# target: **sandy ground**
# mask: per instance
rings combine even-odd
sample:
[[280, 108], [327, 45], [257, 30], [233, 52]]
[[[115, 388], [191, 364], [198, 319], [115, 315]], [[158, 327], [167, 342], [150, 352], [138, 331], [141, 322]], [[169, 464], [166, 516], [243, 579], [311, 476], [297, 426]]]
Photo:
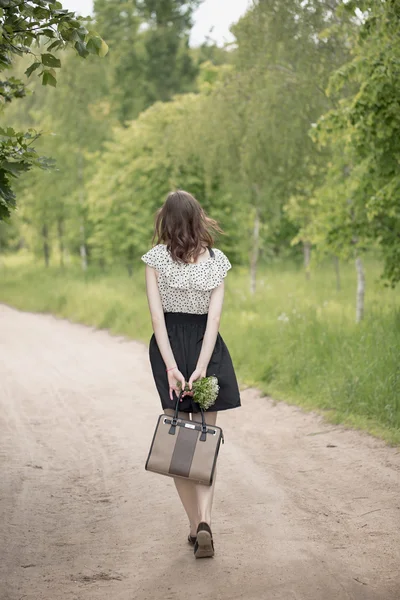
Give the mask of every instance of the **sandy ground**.
[[242, 391], [243, 407], [219, 416], [227, 440], [221, 451], [214, 512], [215, 558], [196, 561], [186, 539], [188, 528], [172, 480], [143, 470], [155, 422], [160, 410], [145, 345], [47, 316], [25, 314], [0, 305], [0, 600], [184, 600], [195, 599], [296, 600], [399, 600], [400, 451], [366, 435], [323, 423], [320, 417], [261, 396], [253, 389]]

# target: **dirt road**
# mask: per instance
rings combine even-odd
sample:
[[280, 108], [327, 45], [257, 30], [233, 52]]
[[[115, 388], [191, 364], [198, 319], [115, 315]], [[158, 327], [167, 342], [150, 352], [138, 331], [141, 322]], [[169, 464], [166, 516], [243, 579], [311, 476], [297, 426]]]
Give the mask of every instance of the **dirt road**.
[[143, 468], [154, 426], [160, 409], [144, 345], [47, 316], [25, 314], [0, 305], [0, 600], [236, 600], [399, 600], [400, 452], [368, 436], [323, 423], [319, 417], [282, 404], [275, 404], [252, 389], [242, 392], [243, 407], [219, 416], [227, 440], [221, 451], [214, 513], [215, 559], [196, 561], [186, 541], [188, 527], [171, 479], [145, 472]]

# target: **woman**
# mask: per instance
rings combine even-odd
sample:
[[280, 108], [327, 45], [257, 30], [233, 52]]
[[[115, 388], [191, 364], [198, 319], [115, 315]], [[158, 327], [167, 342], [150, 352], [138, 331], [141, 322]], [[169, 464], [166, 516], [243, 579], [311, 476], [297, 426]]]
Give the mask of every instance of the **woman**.
[[[156, 216], [154, 237], [156, 245], [141, 258], [146, 264], [146, 290], [154, 333], [151, 338], [149, 348], [151, 367], [164, 412], [171, 415], [180, 391], [179, 384], [184, 389], [187, 381], [190, 391], [195, 380], [214, 374], [218, 378], [219, 392], [215, 403], [206, 413], [206, 423], [215, 425], [218, 411], [234, 408], [241, 405], [237, 381], [229, 352], [219, 332], [219, 327], [224, 295], [224, 279], [232, 264], [221, 250], [212, 247], [214, 242], [214, 233], [222, 232], [217, 223], [207, 216], [196, 199], [187, 192], [177, 191], [170, 193]], [[214, 555], [214, 548], [211, 526], [211, 513], [215, 480], [211, 486], [200, 485], [184, 479], [174, 478], [176, 488], [189, 519], [190, 527], [189, 542], [193, 544], [196, 558]], [[187, 419], [189, 412], [193, 421], [201, 420], [199, 407], [193, 400], [193, 391], [182, 393], [179, 417]]]

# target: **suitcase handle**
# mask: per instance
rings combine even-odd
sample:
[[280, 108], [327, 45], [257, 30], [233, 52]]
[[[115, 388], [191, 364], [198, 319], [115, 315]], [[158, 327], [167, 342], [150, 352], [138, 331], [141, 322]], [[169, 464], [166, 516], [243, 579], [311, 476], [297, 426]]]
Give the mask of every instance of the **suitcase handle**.
[[[174, 415], [172, 419], [171, 427], [168, 434], [175, 435], [179, 411], [179, 404], [181, 400], [182, 396], [184, 390], [181, 390], [177, 399]], [[203, 408], [199, 407], [200, 409], [202, 420], [202, 432], [200, 436], [199, 441], [205, 442], [207, 438], [207, 426], [205, 420]]]

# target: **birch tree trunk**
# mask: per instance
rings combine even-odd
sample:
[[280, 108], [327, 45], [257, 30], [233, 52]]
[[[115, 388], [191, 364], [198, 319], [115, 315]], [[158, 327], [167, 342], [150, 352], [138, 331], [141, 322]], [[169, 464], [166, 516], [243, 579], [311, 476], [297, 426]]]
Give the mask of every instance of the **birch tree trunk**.
[[78, 150], [78, 155], [77, 159], [78, 165], [78, 180], [80, 189], [79, 190], [80, 216], [80, 251], [82, 271], [86, 272], [87, 268], [87, 256], [86, 237], [86, 233], [84, 211], [84, 167], [84, 160], [82, 152]]
[[0, 267], [6, 266], [5, 265], [5, 264], [2, 257], [3, 255], [3, 246], [1, 236], [1, 223], [0, 225]]
[[341, 290], [341, 280], [340, 275], [339, 260], [338, 256], [334, 256], [333, 259], [334, 266], [336, 278], [336, 290], [339, 291]]
[[311, 243], [307, 241], [303, 241], [303, 253], [304, 259], [305, 275], [307, 280], [311, 279], [310, 278], [310, 270], [311, 250]]
[[364, 309], [365, 287], [365, 275], [362, 261], [360, 257], [357, 257], [355, 261], [357, 276], [357, 284], [356, 307], [356, 323], [358, 323], [363, 319], [364, 315]]
[[253, 230], [252, 243], [252, 249], [250, 267], [250, 291], [253, 296], [256, 290], [256, 283], [257, 269], [259, 253], [259, 241], [260, 221], [259, 210], [256, 206], [255, 214]]
[[60, 267], [63, 268], [64, 266], [64, 227], [63, 220], [60, 216], [57, 220], [57, 229], [59, 246], [60, 262]]
[[48, 237], [48, 227], [46, 223], [43, 223], [42, 228], [43, 251], [44, 260], [45, 262], [45, 266], [48, 267], [49, 265], [50, 255], [50, 251]]
[[84, 218], [82, 215], [81, 219], [80, 230], [81, 240], [80, 249], [81, 263], [82, 269], [85, 273], [87, 269], [87, 261], [86, 240], [86, 236]]

